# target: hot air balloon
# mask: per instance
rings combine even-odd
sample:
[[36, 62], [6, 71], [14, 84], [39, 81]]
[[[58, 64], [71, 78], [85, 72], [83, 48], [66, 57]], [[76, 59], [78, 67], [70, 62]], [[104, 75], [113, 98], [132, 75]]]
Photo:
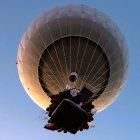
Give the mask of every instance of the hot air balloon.
[[[56, 108], [65, 108], [65, 111], [72, 109], [74, 105], [78, 111], [79, 109], [79, 114], [86, 118], [86, 113], [84, 109], [81, 111], [79, 105], [80, 101], [85, 102], [90, 101], [94, 107], [90, 109], [92, 113], [99, 112], [103, 110], [107, 107], [117, 98], [128, 76], [128, 63], [129, 65], [128, 49], [123, 35], [117, 25], [112, 21], [110, 17], [99, 11], [95, 8], [83, 5], [65, 5], [67, 6], [58, 7], [45, 13], [32, 22], [32, 23], [28, 28], [21, 39], [18, 51], [17, 62], [19, 77], [22, 84], [27, 93], [34, 102], [43, 109], [46, 110], [51, 105], [53, 105], [51, 97], [58, 96], [60, 92], [67, 94], [70, 92], [72, 97], [78, 97], [74, 102], [70, 97], [68, 97], [62, 101]], [[53, 111], [54, 118], [56, 119], [57, 113]], [[81, 97], [78, 99], [79, 93]], [[75, 103], [80, 99], [79, 103]]]

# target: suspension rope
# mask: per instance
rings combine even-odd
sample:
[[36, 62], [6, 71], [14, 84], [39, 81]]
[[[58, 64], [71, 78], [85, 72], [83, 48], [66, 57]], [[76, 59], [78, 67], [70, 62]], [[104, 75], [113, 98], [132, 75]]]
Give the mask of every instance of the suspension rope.
[[[47, 25], [50, 35], [50, 36], [52, 40], [54, 49], [57, 57], [60, 68], [62, 72], [63, 76], [64, 77], [64, 73], [62, 69], [62, 68], [59, 57], [58, 56], [58, 52], [57, 54], [56, 48], [52, 34], [51, 30], [48, 24], [48, 23], [45, 24]], [[62, 76], [59, 71], [55, 63], [54, 63], [58, 73], [64, 84], [65, 86], [65, 82], [63, 77], [62, 79]], [[51, 55], [52, 61], [53, 59]], [[48, 52], [49, 52], [49, 51], [48, 50]]]
[[71, 14], [69, 18], [70, 18], [70, 74], [72, 72], [72, 68], [71, 59], [72, 52], [71, 49], [72, 51], [71, 44]]
[[[80, 65], [79, 69], [78, 74], [79, 75], [83, 62], [83, 58], [84, 59], [87, 48], [89, 41], [90, 35], [91, 37], [92, 30], [91, 29], [92, 25], [91, 23], [90, 31], [88, 35], [88, 39], [86, 43], [86, 47], [85, 47], [82, 59]], [[86, 74], [86, 73], [85, 72], [85, 74]]]
[[[47, 87], [47, 89], [51, 89], [52, 91], [55, 91], [55, 93], [58, 93], [58, 90], [56, 90], [56, 88], [55, 89], [54, 88], [52, 88], [51, 84], [48, 84], [49, 85], [49, 87]], [[47, 95], [49, 95], [49, 98], [52, 95], [51, 93], [47, 93]], [[46, 88], [46, 86], [40, 83], [41, 86], [43, 86], [44, 88]], [[45, 83], [44, 79], [42, 77], [39, 77]], [[32, 78], [34, 81], [36, 81], [36, 83], [38, 83], [35, 78]], [[34, 75], [33, 75], [33, 77], [36, 75], [35, 73], [33, 72]], [[57, 92], [56, 91], [57, 91]]]
[[[58, 73], [58, 70], [54, 62], [54, 60], [51, 55], [49, 51], [47, 50], [49, 49], [46, 49], [55, 67]], [[39, 31], [39, 36], [43, 43], [45, 47], [46, 48], [47, 48], [46, 44], [43, 39]], [[60, 83], [57, 78], [55, 78], [59, 83], [59, 84], [62, 88], [63, 90], [63, 87]], [[47, 64], [48, 63], [44, 64], [47, 65]], [[53, 72], [52, 73], [54, 76]], [[56, 76], [55, 75], [55, 77], [56, 77]]]
[[[111, 38], [106, 44], [105, 47], [104, 47], [102, 52], [98, 58], [95, 62], [95, 63], [91, 69], [89, 73], [85, 79], [84, 81], [86, 81], [89, 76], [92, 72], [99, 61], [101, 57], [104, 53], [104, 52], [109, 45], [112, 40]], [[83, 82], [83, 84], [84, 84], [84, 83]], [[82, 86], [83, 86], [83, 85], [82, 84]]]
[[[60, 82], [59, 82], [54, 74], [51, 69], [47, 64], [44, 58], [42, 56], [42, 59], [45, 64], [50, 70], [50, 71], [54, 77], [55, 78], [54, 82], [56, 80], [58, 83], [60, 87], [62, 87], [63, 90], [63, 86], [61, 86]], [[30, 38], [30, 42], [32, 45], [37, 54], [40, 55], [38, 52], [39, 52], [36, 45], [35, 45], [31, 39]], [[42, 39], [43, 44], [44, 44], [45, 47], [46, 43], [45, 45], [44, 42], [45, 43]], [[26, 34], [28, 37], [27, 31]], [[40, 34], [39, 32], [39, 35], [41, 38]], [[36, 64], [39, 65], [39, 63]]]
[[[124, 69], [120, 69], [118, 70], [110, 76], [110, 78], [115, 77], [113, 76], [117, 76], [115, 75]], [[98, 91], [102, 90], [102, 88], [105, 88], [113, 85], [114, 83], [110, 84], [109, 84], [105, 86], [103, 86], [100, 88], [98, 88]], [[99, 83], [99, 84], [94, 87], [96, 89], [97, 87], [109, 79], [107, 77], [105, 80]], [[87, 85], [93, 87], [92, 84], [89, 84]], [[106, 73], [105, 71], [103, 75]], [[114, 64], [112, 67], [115, 66]], [[94, 91], [95, 92], [97, 90], [94, 90]], [[102, 76], [101, 74], [100, 78]], [[121, 60], [120, 58], [119, 60]], [[118, 62], [118, 61], [117, 60], [117, 62]], [[116, 65], [116, 62], [115, 63]], [[99, 78], [98, 77], [98, 79], [99, 79]], [[97, 80], [97, 79], [96, 78], [96, 80]], [[95, 83], [95, 82], [94, 81], [94, 83]], [[94, 96], [94, 95], [93, 94], [93, 96]]]
[[[89, 83], [93, 81], [93, 80], [96, 76], [101, 70], [105, 64], [109, 61], [110, 61], [111, 58], [116, 51], [117, 49], [116, 47], [114, 50], [108, 58], [109, 59], [104, 62], [104, 63], [95, 74], [93, 78], [89, 81]], [[121, 60], [119, 58], [116, 62], [115, 60], [115, 63], [112, 64], [115, 65], [117, 63], [119, 63], [117, 62]], [[111, 67], [114, 67], [112, 66], [110, 67], [106, 70], [107, 73], [108, 69], [109, 71]], [[102, 76], [98, 77], [99, 78]], [[105, 72], [104, 71], [104, 73], [105, 73]], [[103, 73], [102, 72], [102, 74], [103, 74]], [[94, 80], [94, 82], [95, 82], [95, 81]]]
[[78, 45], [78, 50], [76, 60], [76, 65], [75, 72], [77, 72], [77, 66], [79, 54], [79, 50], [81, 42], [81, 36], [83, 23], [83, 17], [81, 20], [80, 31], [80, 33]]
[[[94, 83], [105, 74], [110, 70], [110, 68], [113, 68], [118, 62], [120, 62], [121, 59], [118, 59], [118, 60], [114, 62], [111, 66], [112, 67], [109, 68], [102, 73], [95, 81], [92, 81], [94, 82], [90, 84], [92, 85]], [[108, 79], [108, 78], [107, 77], [107, 79]]]
[[[54, 80], [51, 76], [46, 74], [46, 73], [40, 65], [37, 67], [41, 67], [40, 68], [44, 74], [48, 76], [53, 80]], [[34, 59], [29, 53], [27, 53], [29, 57], [33, 60], [34, 63], [38, 65], [38, 64]], [[19, 45], [22, 47], [22, 44]], [[47, 93], [46, 93], [47, 95], [49, 94]], [[39, 77], [40, 79], [40, 76]], [[44, 82], [45, 82], [45, 81], [44, 80]], [[41, 83], [40, 82], [40, 84], [41, 84]], [[59, 88], [60, 88], [60, 87], [59, 86]]]
[[[66, 55], [64, 47], [64, 45], [62, 37], [62, 32], [60, 22], [60, 17], [58, 17], [58, 20], [59, 30], [61, 38], [60, 38], [63, 50], [64, 57], [65, 61], [66, 70], [67, 76], [67, 84], [69, 81], [68, 76], [69, 78], [68, 68], [66, 59]], [[58, 12], [59, 14], [59, 11]], [[65, 79], [65, 81], [66, 81], [66, 80]]]
[[[96, 89], [94, 90], [92, 85], [88, 83], [85, 83], [89, 86], [92, 87], [92, 88], [94, 92], [99, 91], [104, 88], [107, 87], [109, 87], [111, 84], [111, 87], [114, 83], [109, 84], [105, 86], [100, 87], [102, 88], [96, 88], [98, 87], [104, 82], [108, 80], [108, 78], [107, 78], [102, 82], [101, 82], [94, 87]], [[121, 69], [119, 69], [119, 70], [112, 74], [111, 78], [117, 76], [115, 75], [121, 71], [123, 70]], [[116, 82], [115, 80], [114, 82]]]
[[[121, 69], [118, 70], [109, 77], [111, 78], [115, 76], [115, 75], [121, 71], [123, 70]], [[115, 84], [113, 83], [111, 84], [109, 84], [105, 86], [103, 86], [100, 88], [98, 88], [99, 91], [103, 89], [102, 88], [110, 87], [108, 86]], [[105, 80], [99, 83], [99, 84], [94, 87], [95, 89], [100, 85], [109, 79], [107, 77]], [[96, 91], [97, 90], [93, 90], [93, 86], [92, 84], [86, 83], [88, 86], [92, 87], [92, 89], [95, 93]], [[121, 59], [120, 58], [120, 60], [121, 60]], [[112, 67], [113, 67], [113, 66], [112, 65]], [[95, 83], [95, 82], [94, 81], [94, 83]], [[94, 95], [93, 94], [93, 96], [94, 96]]]
[[[101, 33], [96, 46], [93, 53], [87, 68], [84, 76], [82, 81], [86, 81], [83, 79], [87, 79], [86, 76], [85, 76], [88, 70], [94, 56], [97, 48], [99, 44], [104, 31], [104, 29]], [[80, 87], [81, 89], [81, 86], [85, 83], [81, 83]]]
[[[59, 82], [54, 74], [51, 69], [47, 64], [44, 58], [43, 57], [42, 55], [42, 59], [45, 64], [49, 69], [53, 76], [54, 76], [55, 80], [53, 79], [54, 82], [56, 80], [58, 82], [59, 86], [63, 88]], [[32, 45], [37, 54], [40, 55], [38, 52], [37, 46], [35, 45], [31, 39], [30, 38], [30, 42]], [[28, 37], [27, 31], [26, 34]], [[37, 65], [39, 65], [38, 63]], [[42, 67], [42, 69], [43, 69], [43, 68]]]

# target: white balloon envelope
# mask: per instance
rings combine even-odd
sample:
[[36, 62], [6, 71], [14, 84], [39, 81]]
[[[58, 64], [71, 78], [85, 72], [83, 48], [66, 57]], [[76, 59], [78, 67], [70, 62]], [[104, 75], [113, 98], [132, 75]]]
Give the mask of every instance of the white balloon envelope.
[[89, 7], [84, 5], [66, 5], [68, 6], [59, 7], [50, 11], [45, 13], [34, 21], [28, 28], [24, 34], [21, 40], [19, 47], [17, 59], [18, 63], [18, 69], [20, 80], [24, 88], [33, 101], [42, 108], [45, 109], [49, 106], [50, 102], [49, 95], [53, 94], [57, 94], [64, 89], [67, 85], [71, 84], [69, 80], [69, 75], [73, 72], [77, 72], [78, 78], [74, 86], [79, 90], [84, 86], [94, 93], [94, 95], [91, 99], [96, 107], [98, 112], [104, 109], [114, 101], [119, 94], [127, 78], [128, 72], [128, 49], [123, 35], [118, 27], [108, 16], [94, 8]]

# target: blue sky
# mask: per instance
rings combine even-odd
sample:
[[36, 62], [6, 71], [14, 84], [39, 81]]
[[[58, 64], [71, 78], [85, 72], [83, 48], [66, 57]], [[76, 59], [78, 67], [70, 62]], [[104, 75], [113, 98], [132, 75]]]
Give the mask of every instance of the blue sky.
[[[44, 140], [49, 139], [53, 140], [57, 139], [65, 140], [73, 139], [88, 140], [92, 139], [99, 140], [123, 140], [139, 140], [140, 134], [140, 94], [139, 92], [140, 68], [140, 10], [139, 6], [140, 4], [139, 0], [119, 0], [115, 1], [111, 0], [66, 0], [37, 0], [39, 1], [31, 0], [30, 1], [24, 0], [0, 0], [0, 80], [0, 140]], [[129, 77], [127, 82], [123, 90], [120, 95], [114, 103], [104, 111], [100, 113], [95, 116], [95, 121], [96, 127], [87, 131], [81, 132], [75, 135], [46, 131], [43, 127], [46, 121], [44, 120], [45, 115], [44, 111], [37, 106], [28, 96], [24, 90], [19, 80], [16, 65], [16, 61], [18, 45], [22, 35], [28, 26], [33, 20], [44, 12], [59, 5], [69, 4], [74, 3], [85, 4], [96, 8], [104, 12], [110, 16], [118, 25], [122, 31], [125, 36], [129, 48], [130, 56], [130, 62]]]

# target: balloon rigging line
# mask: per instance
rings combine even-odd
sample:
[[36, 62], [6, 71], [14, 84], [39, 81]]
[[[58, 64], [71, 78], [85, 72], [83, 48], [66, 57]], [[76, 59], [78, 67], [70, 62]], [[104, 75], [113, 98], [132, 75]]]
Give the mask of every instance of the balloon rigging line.
[[[85, 77], [86, 79], [86, 74], [88, 70], [92, 60], [93, 59], [97, 48], [99, 44], [103, 34], [104, 30], [101, 32], [101, 33], [95, 48], [89, 63], [84, 76], [82, 81], [84, 81]], [[85, 83], [82, 82], [80, 86], [80, 87]]]
[[[85, 82], [89, 76], [94, 69], [97, 64], [99, 61], [101, 57], [104, 53], [104, 52], [109, 45], [111, 41], [112, 43], [112, 39], [110, 39], [106, 44], [104, 47], [102, 52], [98, 58], [93, 66], [85, 79]], [[108, 62], [108, 61], [107, 60], [107, 62]], [[84, 83], [83, 82], [83, 84], [84, 84]]]
[[[48, 82], [49, 87], [47, 87], [39, 82], [40, 83], [40, 85], [41, 85], [46, 88], [51, 89], [53, 92], [54, 90], [56, 94], [57, 93], [59, 92], [55, 89], [51, 87], [53, 86], [49, 85], [49, 84]], [[38, 77], [45, 83], [47, 81], [43, 81], [45, 80], [41, 77]], [[49, 94], [50, 95], [49, 98], [52, 94], [51, 93], [47, 93], [47, 96]], [[37, 81], [35, 78], [31, 78], [35, 81]], [[35, 74], [34, 71], [33, 74]], [[39, 83], [37, 82], [35, 82], [37, 83]], [[56, 93], [56, 91], [57, 91], [57, 92]]]
[[[49, 49], [46, 49], [54, 65], [59, 75], [60, 77], [60, 75], [57, 68], [51, 55], [49, 51], [47, 50]], [[45, 47], [46, 48], [47, 48], [46, 44], [43, 39], [40, 33], [39, 32], [39, 36], [43, 43]], [[57, 77], [56, 80], [58, 81]], [[60, 82], [58, 83], [61, 85]], [[47, 65], [47, 63], [44, 64]], [[63, 90], [63, 86], [60, 87], [62, 87]], [[53, 73], [53, 72], [52, 71], [52, 73]]]
[[[40, 80], [41, 79], [45, 84], [46, 82], [43, 78], [39, 76]], [[55, 91], [57, 90], [51, 87], [53, 86], [48, 87], [54, 91]], [[42, 86], [44, 85], [39, 82]], [[47, 88], [45, 85], [43, 86], [46, 88]], [[33, 74], [35, 74], [34, 71]], [[49, 85], [49, 83], [46, 84]], [[35, 78], [34, 77], [34, 79], [35, 79]]]
[[71, 49], [71, 14], [70, 17], [70, 74], [72, 72], [71, 59], [72, 52], [71, 51], [72, 47]]
[[[38, 64], [31, 55], [27, 53], [31, 59], [32, 59], [34, 63], [38, 65]], [[47, 74], [41, 66], [39, 64], [39, 66], [45, 75], [47, 75]], [[49, 74], [48, 76], [55, 82], [55, 81]], [[53, 74], [49, 66], [46, 64], [47, 66], [50, 70], [52, 74]], [[59, 81], [57, 81], [59, 85], [60, 87], [61, 85], [59, 83]], [[55, 76], [54, 74], [54, 78], [56, 78]], [[31, 41], [30, 39], [31, 43], [33, 42]], [[19, 45], [22, 46], [22, 44]], [[39, 74], [38, 76], [40, 77]], [[58, 79], [56, 79], [56, 80], [57, 80]], [[63, 87], [62, 86], [62, 88], [63, 88]]]
[[[108, 80], [108, 78], [105, 79], [105, 80], [101, 82], [96, 86], [95, 87], [94, 86], [95, 90], [93, 89], [94, 92], [98, 91], [105, 87], [107, 87], [111, 85], [114, 85], [114, 82], [116, 82], [116, 81], [112, 82], [112, 83], [105, 86], [100, 87], [102, 88], [97, 88], [98, 86]], [[112, 74], [111, 78], [115, 76], [118, 72], [122, 71], [122, 69], [119, 69], [119, 70]], [[93, 87], [91, 84], [87, 83], [86, 83], [88, 86]]]
[[[119, 69], [114, 73], [111, 75], [111, 79], [113, 76], [114, 75], [116, 74], [120, 71], [124, 69], [122, 68], [120, 69]], [[96, 88], [102, 83], [106, 81], [107, 80], [109, 79], [107, 77], [105, 80], [100, 83], [96, 86], [94, 87]], [[90, 84], [89, 84], [89, 85], [93, 86]], [[110, 85], [112, 84], [107, 84]]]
[[[63, 86], [61, 86], [61, 85], [54, 74], [53, 73], [49, 66], [47, 64], [43, 57], [42, 58], [42, 59], [47, 67], [48, 67], [56, 80], [61, 87], [63, 88]], [[38, 50], [36, 48], [38, 47], [32, 42], [31, 38], [30, 41], [34, 49], [39, 56]], [[53, 78], [51, 79], [54, 81], [55, 81]], [[28, 37], [27, 31], [26, 34]], [[38, 65], [37, 62], [36, 64]], [[43, 71], [43, 68], [42, 69]]]
[[[91, 85], [94, 83], [100, 78], [107, 72], [111, 69], [110, 68], [113, 68], [115, 65], [116, 64], [122, 59], [118, 59], [118, 60], [114, 62], [111, 66], [111, 67], [104, 71], [96, 80], [91, 83]], [[92, 80], [93, 80], [93, 79], [92, 78]], [[89, 81], [89, 83], [90, 83], [90, 82]]]
[[[114, 91], [110, 90], [106, 91], [108, 92], [103, 91], [103, 92], [99, 94], [97, 90], [96, 91], [97, 93], [95, 95], [95, 92], [92, 96], [92, 98], [91, 96], [89, 100], [91, 101], [95, 101], [93, 100], [96, 99], [100, 96], [106, 93], [110, 93], [109, 92], [111, 93], [115, 91], [113, 90]], [[99, 90], [100, 91], [101, 91], [105, 89], [104, 87]], [[110, 87], [111, 87], [111, 85], [107, 86]]]
[[[120, 69], [118, 70], [110, 76], [110, 78], [114, 77], [117, 73], [121, 71], [123, 69]], [[101, 82], [96, 86], [93, 88], [96, 88], [101, 84], [108, 80], [108, 78], [105, 79], [105, 80]], [[115, 84], [113, 83], [111, 84], [109, 84], [105, 86], [102, 86], [101, 88], [97, 88], [100, 90], [104, 87], [110, 87], [108, 86]], [[88, 84], [88, 85], [92, 86], [92, 84]], [[95, 83], [94, 81], [93, 83]], [[121, 60], [121, 59], [120, 58], [120, 60]], [[96, 91], [96, 90], [95, 89], [95, 91]]]
[[[38, 64], [31, 55], [27, 53], [30, 58], [32, 59], [35, 64]], [[39, 64], [39, 66], [45, 75], [47, 75], [46, 72], [45, 73], [43, 69]], [[49, 74], [48, 76], [53, 80], [53, 79]], [[19, 45], [22, 47], [22, 44]], [[47, 95], [49, 94], [47, 93], [46, 93]], [[40, 84], [41, 84], [41, 83], [40, 82]], [[59, 84], [59, 83], [58, 82], [58, 84]], [[59, 86], [59, 88], [60, 88], [60, 87]]]
[[[108, 78], [106, 78], [106, 79], [98, 84], [96, 84], [98, 85], [93, 88], [95, 88], [99, 87], [100, 85], [108, 80]], [[122, 69], [119, 69], [119, 70], [112, 74], [111, 77], [111, 78], [114, 77], [118, 72], [122, 71]], [[111, 85], [114, 84], [113, 81]], [[103, 86], [106, 87], [108, 86]], [[90, 83], [89, 85], [91, 85]], [[109, 83], [108, 85], [110, 85]], [[116, 81], [115, 80], [115, 82], [116, 82]], [[100, 88], [98, 88], [98, 89], [99, 89]], [[114, 75], [114, 76], [113, 76], [113, 75]]]
[[79, 50], [81, 42], [81, 36], [83, 23], [83, 19], [82, 17], [80, 24], [81, 22], [80, 27], [80, 33], [78, 45], [78, 50], [76, 60], [76, 67], [75, 72], [77, 72], [77, 66], [79, 54]]
[[[96, 81], [106, 73], [109, 69], [108, 69], [103, 73], [101, 73], [103, 74], [92, 83], [90, 84], [89, 82], [88, 85], [90, 85], [92, 87], [95, 82]], [[108, 78], [106, 78], [106, 79], [95, 86], [94, 88], [98, 87], [98, 86], [108, 80]], [[109, 77], [112, 78], [113, 76], [114, 75], [120, 71], [122, 69], [120, 69], [118, 70]], [[116, 63], [122, 59], [118, 59], [110, 68], [113, 68], [111, 67], [115, 66]], [[86, 84], [87, 84], [87, 83], [86, 82]], [[105, 85], [105, 87], [106, 87], [106, 86]]]
[[[50, 86], [48, 89], [52, 89], [50, 90], [55, 91], [55, 93], [58, 93], [58, 91], [56, 92], [56, 89], [55, 89]], [[45, 93], [50, 97], [53, 95], [50, 93]], [[47, 87], [39, 82], [40, 85], [46, 88]], [[38, 83], [36, 79], [34, 78], [31, 79], [33, 80], [37, 83]], [[43, 80], [45, 82], [41, 77], [40, 76], [41, 80]], [[34, 72], [33, 74], [35, 74]]]
[[[89, 81], [89, 83], [93, 81], [93, 80], [96, 76], [101, 70], [105, 64], [109, 61], [115, 52], [116, 52], [117, 48], [116, 47], [109, 57], [108, 60], [107, 59], [104, 63], [95, 74], [93, 78]], [[109, 67], [106, 71], [110, 69], [110, 68], [113, 66]], [[118, 60], [115, 62], [116, 63]], [[98, 77], [99, 78], [102, 76]], [[120, 59], [119, 58], [119, 60], [120, 60]], [[114, 64], [113, 63], [113, 65], [114, 65]], [[95, 82], [95, 81], [94, 80], [94, 82]]]
[[[61, 69], [63, 75], [64, 77], [64, 73], [62, 69], [62, 68], [59, 57], [58, 56], [58, 52], [57, 54], [56, 48], [52, 34], [51, 30], [47, 22], [46, 24], [47, 26], [52, 40], [54, 49], [59, 63], [59, 65]], [[59, 76], [60, 74], [60, 77], [62, 80], [65, 86], [65, 84], [64, 78], [62, 78], [62, 76], [59, 72], [57, 67], [56, 66]]]
[[[62, 72], [63, 76], [64, 77], [65, 77], [64, 74], [61, 63], [60, 64], [60, 60], [58, 54], [56, 50], [56, 47], [54, 42], [55, 42], [53, 38], [52, 33], [48, 24], [47, 24], [49, 32], [50, 32], [50, 34], [53, 44], [54, 49], [57, 56], [57, 57], [59, 64], [60, 67]], [[62, 78], [62, 75], [59, 73], [62, 80], [64, 83], [65, 86], [66, 80], [65, 82], [65, 78]], [[64, 81], [63, 80], [64, 79]]]
[[[45, 64], [49, 69], [53, 76], [54, 76], [55, 80], [52, 78], [51, 78], [54, 82], [56, 80], [58, 82], [59, 86], [63, 88], [63, 85], [62, 87], [59, 81], [58, 81], [55, 75], [52, 71], [51, 69], [47, 64], [42, 55], [42, 59]], [[30, 38], [30, 41], [34, 47], [35, 48], [37, 48], [37, 45], [36, 47]], [[35, 49], [35, 50], [38, 54], [39, 56], [38, 50]], [[44, 72], [43, 68], [41, 66], [42, 71]], [[39, 66], [40, 66], [40, 65], [39, 64]], [[47, 74], [46, 75], [47, 77]]]
[[[84, 60], [85, 54], [88, 46], [90, 35], [91, 37], [92, 30], [89, 31], [91, 32], [89, 32], [87, 41], [86, 46], [84, 50], [83, 56], [81, 61], [78, 73], [79, 75], [83, 62], [83, 58]], [[90, 29], [92, 26], [91, 24], [91, 26]]]
[[[45, 92], [47, 96], [51, 98], [51, 96], [54, 94], [50, 93], [46, 92], [48, 93], [46, 93], [43, 89], [43, 92]], [[53, 89], [55, 88], [49, 88], [51, 87], [47, 88], [53, 91], [55, 91], [55, 93], [57, 93], [59, 92]], [[37, 79], [32, 79], [34, 82], [38, 84], [39, 83], [35, 80]], [[45, 88], [46, 88], [46, 86], [40, 83], [41, 86]]]
[[[42, 59], [47, 67], [48, 67], [53, 76], [54, 76], [55, 80], [52, 78], [51, 78], [54, 82], [56, 80], [60, 87], [62, 87], [63, 90], [63, 86], [61, 86], [61, 85], [54, 74], [51, 69], [46, 62], [42, 56]], [[32, 42], [31, 38], [30, 40], [32, 45], [34, 46], [35, 50], [39, 56], [39, 54], [37, 48], [36, 50], [37, 46]], [[44, 73], [45, 73], [42, 67], [39, 65]], [[42, 41], [43, 41], [41, 38], [40, 33], [39, 36]], [[44, 42], [43, 44], [45, 45]], [[36, 46], [36, 47], [35, 48], [35, 46]]]
[[66, 59], [66, 55], [64, 47], [64, 45], [62, 37], [62, 32], [60, 22], [60, 16], [58, 19], [59, 30], [61, 38], [59, 39], [61, 39], [61, 43], [62, 45], [63, 51], [65, 62], [66, 69], [67, 75], [67, 84], [69, 80], [68, 78], [69, 74], [68, 73], [68, 68]]

